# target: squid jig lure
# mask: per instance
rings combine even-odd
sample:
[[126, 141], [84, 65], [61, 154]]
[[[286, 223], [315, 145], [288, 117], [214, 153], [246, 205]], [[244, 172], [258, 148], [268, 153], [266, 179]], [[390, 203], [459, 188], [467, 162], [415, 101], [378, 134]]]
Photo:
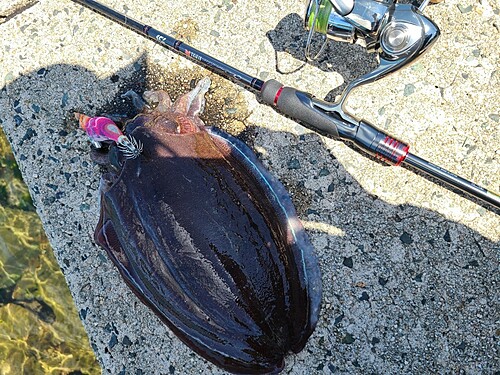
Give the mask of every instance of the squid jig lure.
[[106, 117], [92, 117], [79, 113], [75, 113], [75, 117], [79, 122], [82, 129], [85, 130], [89, 138], [96, 148], [102, 148], [102, 142], [115, 142], [126, 159], [135, 159], [140, 155], [143, 149], [143, 145], [141, 141], [136, 140], [134, 137], [125, 135], [122, 132], [112, 120]]

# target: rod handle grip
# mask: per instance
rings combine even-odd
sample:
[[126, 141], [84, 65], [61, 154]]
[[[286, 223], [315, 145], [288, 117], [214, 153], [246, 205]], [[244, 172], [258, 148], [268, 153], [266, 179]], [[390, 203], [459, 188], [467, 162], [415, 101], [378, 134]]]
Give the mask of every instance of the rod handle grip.
[[283, 114], [295, 120], [300, 121], [302, 125], [314, 131], [318, 131], [333, 137], [339, 137], [336, 123], [337, 119], [315, 106], [312, 95], [302, 91], [297, 90], [291, 87], [287, 87], [275, 80], [272, 79], [265, 82], [260, 92], [262, 100], [267, 104], [277, 108]]

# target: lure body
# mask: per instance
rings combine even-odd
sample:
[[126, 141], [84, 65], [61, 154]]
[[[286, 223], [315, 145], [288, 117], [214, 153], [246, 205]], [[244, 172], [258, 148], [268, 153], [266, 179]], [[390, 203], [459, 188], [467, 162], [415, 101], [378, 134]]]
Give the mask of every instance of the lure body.
[[95, 117], [90, 117], [86, 115], [78, 113], [75, 113], [75, 117], [79, 122], [82, 129], [85, 130], [89, 138], [96, 147], [100, 148], [102, 142], [115, 142], [124, 154], [126, 158], [132, 159], [137, 157], [142, 151], [142, 144], [136, 141], [134, 137], [126, 137], [114, 122], [114, 121], [106, 117], [101, 116]]
[[199, 354], [222, 368], [235, 373], [277, 373], [283, 368], [285, 355], [290, 351], [300, 352], [314, 329], [318, 318], [321, 298], [321, 280], [317, 259], [285, 189], [263, 166], [252, 151], [241, 141], [219, 130], [205, 127], [198, 115], [203, 109], [204, 95], [211, 82], [204, 78], [193, 91], [183, 96], [173, 105], [165, 92], [145, 92], [145, 99], [159, 101], [157, 109], [139, 115], [127, 125], [126, 131], [144, 144], [144, 152], [135, 159], [125, 160], [115, 159], [115, 171], [103, 176], [100, 219], [95, 232], [95, 239], [107, 252], [132, 290], [165, 322], [180, 339]]

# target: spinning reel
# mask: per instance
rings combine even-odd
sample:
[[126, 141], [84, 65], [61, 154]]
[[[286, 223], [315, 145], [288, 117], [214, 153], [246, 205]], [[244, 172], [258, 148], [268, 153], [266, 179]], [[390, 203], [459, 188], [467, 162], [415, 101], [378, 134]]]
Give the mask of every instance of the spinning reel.
[[[349, 93], [358, 86], [375, 81], [411, 63], [429, 49], [437, 39], [440, 33], [438, 26], [422, 13], [430, 0], [424, 0], [418, 8], [411, 4], [398, 3], [392, 0], [383, 1], [373, 0], [310, 0], [305, 17], [305, 26], [309, 31], [306, 47], [306, 58], [313, 61], [324, 51], [329, 39], [364, 46], [368, 52], [377, 53], [379, 64], [375, 70], [356, 79], [349, 83], [338, 102], [324, 110], [340, 112], [345, 115], [344, 104]], [[311, 57], [311, 45], [315, 32], [323, 34], [325, 39], [319, 51]]]

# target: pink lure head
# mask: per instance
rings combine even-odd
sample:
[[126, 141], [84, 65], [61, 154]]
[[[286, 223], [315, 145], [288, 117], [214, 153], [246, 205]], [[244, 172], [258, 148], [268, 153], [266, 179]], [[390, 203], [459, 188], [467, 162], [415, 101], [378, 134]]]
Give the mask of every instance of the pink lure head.
[[82, 129], [85, 130], [90, 139], [96, 143], [114, 141], [125, 155], [125, 156], [132, 159], [137, 157], [142, 151], [142, 144], [133, 138], [125, 136], [115, 123], [110, 119], [106, 117], [90, 117], [79, 113], [75, 113], [75, 117], [79, 122]]
[[91, 117], [81, 114], [75, 114], [75, 117], [79, 120], [80, 126], [84, 129], [91, 140], [98, 142], [109, 141], [113, 141], [118, 143], [118, 139], [124, 135], [115, 123], [110, 119], [106, 117]]

